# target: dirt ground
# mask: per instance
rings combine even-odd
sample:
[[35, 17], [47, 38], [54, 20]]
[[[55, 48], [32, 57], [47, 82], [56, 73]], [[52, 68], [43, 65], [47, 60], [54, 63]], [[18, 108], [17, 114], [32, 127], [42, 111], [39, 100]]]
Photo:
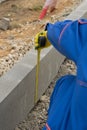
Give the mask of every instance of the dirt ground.
[[5, 31], [1, 30], [0, 31], [0, 58], [2, 58], [8, 55], [14, 48], [12, 46], [11, 42], [12, 39], [16, 40], [21, 39], [22, 42], [25, 38], [25, 43], [28, 44], [30, 43], [31, 39], [28, 39], [32, 37], [43, 28], [43, 24], [47, 22], [48, 21], [52, 22], [52, 19], [55, 15], [60, 16], [60, 20], [61, 18], [61, 14], [65, 14], [63, 13], [68, 10], [72, 11], [71, 10], [72, 5], [74, 8], [77, 1], [78, 4], [80, 0], [59, 0], [56, 6], [56, 7], [55, 11], [51, 13], [50, 14], [49, 10], [45, 18], [41, 21], [40, 22], [38, 21], [39, 15], [43, 6], [44, 2], [44, 0], [11, 0], [6, 0], [6, 1], [1, 3], [0, 6], [0, 19], [4, 18], [2, 17], [9, 18], [10, 22], [10, 24], [9, 29]]
[[[6, 0], [6, 2], [4, 2], [1, 4], [0, 5], [0, 18], [5, 17], [11, 18], [10, 19], [12, 24], [16, 23], [15, 24], [21, 23], [23, 24], [27, 22], [27, 21], [30, 22], [37, 20], [38, 20], [39, 14], [41, 10], [44, 3], [44, 0], [33, 0], [33, 3], [32, 0], [13, 0], [15, 1], [11, 0]], [[74, 4], [74, 0], [58, 0], [57, 7], [56, 5], [56, 10], [52, 13], [51, 14], [49, 13], [47, 17], [45, 19], [50, 17], [50, 15], [58, 13], [56, 14], [58, 14], [66, 8], [73, 5]]]

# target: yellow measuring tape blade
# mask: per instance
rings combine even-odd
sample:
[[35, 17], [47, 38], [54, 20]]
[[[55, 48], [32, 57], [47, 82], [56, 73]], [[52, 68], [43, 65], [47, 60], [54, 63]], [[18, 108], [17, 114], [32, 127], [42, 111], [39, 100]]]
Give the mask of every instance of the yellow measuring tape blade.
[[36, 73], [36, 78], [35, 91], [35, 97], [34, 102], [36, 103], [38, 99], [38, 91], [39, 79], [39, 74], [40, 62], [40, 51], [42, 50], [38, 49], [37, 52], [37, 60]]

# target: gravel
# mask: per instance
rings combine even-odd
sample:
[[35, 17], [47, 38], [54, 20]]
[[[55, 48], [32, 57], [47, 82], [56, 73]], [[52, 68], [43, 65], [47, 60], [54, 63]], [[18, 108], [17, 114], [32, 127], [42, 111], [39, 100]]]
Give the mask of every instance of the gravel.
[[[37, 20], [29, 23], [28, 21], [27, 23], [23, 25], [24, 24], [20, 24], [21, 28], [16, 28], [12, 30], [7, 30], [4, 35], [3, 37], [3, 32], [0, 32], [0, 43], [4, 43], [3, 42], [5, 43], [0, 45], [0, 49], [3, 54], [1, 52], [0, 58], [0, 78], [3, 75], [15, 65], [13, 64], [16, 64], [22, 57], [23, 59], [23, 57], [26, 53], [27, 52], [34, 46], [34, 36], [36, 35], [35, 30], [36, 30], [35, 28], [39, 29], [38, 28], [43, 26], [44, 25], [48, 22], [48, 20], [46, 21], [39, 21]], [[54, 23], [56, 21], [60, 20], [64, 20], [66, 17], [67, 16], [75, 9], [80, 2], [82, 2], [82, 0], [73, 0], [74, 2], [74, 7], [69, 7], [65, 8], [64, 12], [61, 13], [57, 15], [51, 15], [50, 18], [50, 22]], [[29, 30], [33, 30], [33, 32], [31, 36], [29, 31]], [[36, 31], [40, 32], [38, 30]], [[33, 34], [34, 32], [35, 34], [35, 35]], [[5, 53], [7, 52], [8, 54]], [[8, 52], [9, 50], [9, 54]], [[4, 38], [4, 41], [3, 40]]]
[[67, 59], [65, 59], [61, 66], [60, 67], [60, 68], [56, 76], [53, 80], [49, 85], [47, 89], [40, 99], [36, 105], [27, 116], [25, 120], [21, 122], [16, 126], [15, 130], [41, 130], [45, 124], [47, 119], [47, 111], [49, 107], [50, 97], [53, 91], [56, 81], [62, 76], [67, 74], [71, 74], [75, 75], [76, 73], [76, 68], [75, 64], [71, 61]]

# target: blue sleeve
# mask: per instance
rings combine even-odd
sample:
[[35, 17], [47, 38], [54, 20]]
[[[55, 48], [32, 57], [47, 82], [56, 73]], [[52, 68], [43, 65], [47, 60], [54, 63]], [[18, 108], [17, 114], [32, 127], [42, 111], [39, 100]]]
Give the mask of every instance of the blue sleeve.
[[48, 23], [46, 27], [47, 31], [47, 35], [48, 39], [55, 48], [61, 53], [68, 58], [76, 62], [79, 55], [83, 47], [87, 40], [86, 36], [87, 32], [87, 20], [85, 19], [81, 19], [79, 20], [74, 21], [68, 20], [66, 20], [61, 22], [57, 22], [53, 24]]
[[57, 42], [58, 44], [58, 39], [61, 33], [61, 32], [66, 25], [72, 22], [71, 20], [67, 20], [62, 22], [57, 22], [53, 24], [49, 23], [46, 25], [46, 29], [44, 30], [47, 30], [48, 34], [47, 32], [47, 36], [52, 45], [57, 49], [59, 49], [58, 46]]

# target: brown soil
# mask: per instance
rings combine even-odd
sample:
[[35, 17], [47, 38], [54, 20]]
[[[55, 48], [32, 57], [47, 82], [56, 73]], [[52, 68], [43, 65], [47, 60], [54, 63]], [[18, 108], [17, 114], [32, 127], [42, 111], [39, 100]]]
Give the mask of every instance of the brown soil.
[[[26, 44], [29, 44], [30, 40], [26, 38], [28, 37], [32, 37], [36, 35], [35, 34], [41, 30], [43, 26], [43, 22], [46, 23], [48, 21], [50, 21], [51, 23], [52, 17], [50, 17], [56, 15], [61, 16], [61, 14], [65, 14], [64, 12], [71, 9], [71, 8], [75, 7], [76, 3], [79, 3], [80, 0], [59, 0], [56, 7], [55, 11], [51, 13], [50, 14], [49, 10], [46, 16], [42, 22], [38, 22], [38, 18], [42, 8], [44, 1], [45, 0], [6, 0], [6, 2], [1, 3], [0, 6], [0, 19], [4, 17], [9, 18], [10, 20], [10, 25], [9, 29], [5, 31], [1, 30], [0, 31], [0, 58], [2, 58], [9, 54], [13, 48], [12, 47], [9, 43], [9, 37], [13, 36], [15, 40], [20, 39], [22, 40], [25, 39]], [[60, 18], [61, 20], [61, 17]]]

